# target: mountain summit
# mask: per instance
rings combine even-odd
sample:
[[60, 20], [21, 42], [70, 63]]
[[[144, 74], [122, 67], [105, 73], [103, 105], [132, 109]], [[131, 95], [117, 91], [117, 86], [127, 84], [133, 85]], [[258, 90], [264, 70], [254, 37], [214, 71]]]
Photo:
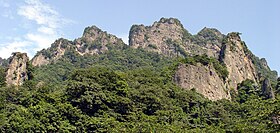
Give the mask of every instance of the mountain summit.
[[241, 40], [240, 33], [234, 32], [225, 35], [216, 29], [214, 28], [204, 28], [195, 35], [190, 34], [184, 27], [178, 19], [174, 18], [162, 18], [158, 21], [154, 22], [151, 26], [137, 25], [132, 26], [129, 33], [129, 42], [128, 46], [119, 38], [104, 31], [95, 26], [85, 28], [83, 36], [72, 41], [61, 38], [55, 41], [49, 48], [39, 51], [31, 61], [33, 66], [41, 66], [56, 62], [61, 59], [65, 58], [69, 54], [73, 56], [91, 56], [106, 55], [106, 52], [111, 49], [117, 50], [121, 50], [125, 48], [141, 49], [159, 54], [168, 58], [174, 58], [187, 59], [195, 57], [195, 63], [187, 64], [183, 60], [175, 70], [173, 78], [174, 82], [181, 87], [187, 89], [195, 88], [200, 93], [212, 100], [227, 99], [231, 99], [230, 92], [232, 88], [236, 92], [239, 83], [248, 79], [258, 83], [263, 76], [270, 75], [269, 77], [272, 81], [276, 81], [277, 74], [269, 69], [265, 60], [257, 57], [248, 49], [244, 41]]
[[6, 132], [216, 132], [280, 132], [280, 114], [279, 110], [280, 94], [280, 79], [275, 71], [271, 71], [265, 59], [259, 58], [252, 53], [240, 37], [241, 33], [235, 32], [224, 34], [214, 28], [204, 28], [195, 35], [190, 34], [177, 18], [162, 18], [149, 26], [139, 25], [132, 25], [129, 34], [129, 44], [125, 44], [121, 39], [94, 26], [86, 27], [82, 36], [73, 40], [59, 38], [49, 48], [41, 50], [30, 61], [26, 53], [15, 52], [9, 59], [0, 59], [0, 132]]

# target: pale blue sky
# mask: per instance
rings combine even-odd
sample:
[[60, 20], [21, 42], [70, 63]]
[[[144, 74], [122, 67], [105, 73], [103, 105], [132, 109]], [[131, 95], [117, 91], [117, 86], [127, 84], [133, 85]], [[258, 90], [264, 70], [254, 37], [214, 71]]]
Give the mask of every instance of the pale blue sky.
[[187, 30], [193, 34], [195, 34], [204, 27], [209, 27], [216, 28], [225, 34], [234, 31], [242, 32], [242, 38], [248, 46], [257, 56], [266, 58], [271, 68], [280, 72], [280, 63], [278, 59], [280, 55], [280, 0], [185, 0], [92, 0], [14, 0], [0, 0], [0, 30], [0, 57], [8, 57], [12, 51], [18, 51], [27, 52], [31, 56], [40, 49], [49, 47], [54, 40], [60, 37], [71, 39], [78, 38], [82, 33], [84, 28], [88, 26], [95, 25], [108, 32], [114, 34], [127, 40], [128, 33], [131, 25], [136, 24], [140, 24], [151, 25], [154, 21], [158, 21], [162, 17], [174, 17], [179, 19]]

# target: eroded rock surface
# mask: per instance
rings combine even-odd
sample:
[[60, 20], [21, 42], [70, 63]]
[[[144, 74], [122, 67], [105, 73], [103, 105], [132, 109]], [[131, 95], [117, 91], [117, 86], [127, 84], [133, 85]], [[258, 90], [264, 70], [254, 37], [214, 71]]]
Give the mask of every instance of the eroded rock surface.
[[230, 99], [230, 95], [228, 93], [226, 89], [226, 87], [223, 81], [216, 72], [212, 65], [209, 65], [205, 66], [199, 63], [195, 64], [197, 65], [181, 64], [179, 65], [175, 73], [174, 79], [175, 83], [179, 85], [181, 87], [186, 89], [190, 89], [195, 88], [197, 92], [203, 95], [211, 100]]
[[28, 64], [29, 59], [26, 53], [15, 52], [17, 53], [13, 53], [11, 60], [9, 64], [8, 69], [6, 75], [6, 81], [7, 85], [12, 85], [19, 86], [23, 84], [24, 82], [24, 81], [28, 80], [27, 66]]
[[241, 39], [238, 33], [232, 33], [228, 34], [224, 44], [223, 44], [220, 55], [220, 59], [226, 66], [229, 72], [228, 81], [230, 88], [232, 88], [236, 89], [238, 84], [247, 79], [254, 80], [252, 81], [257, 82], [258, 80], [257, 71], [256, 73], [255, 67], [251, 59], [250, 54], [247, 53], [248, 50], [245, 44]]
[[[133, 25], [130, 30], [129, 37], [129, 45], [133, 48], [143, 48], [148, 50], [151, 51], [157, 52], [157, 53], [169, 56], [173, 56], [177, 53], [175, 53], [176, 45], [180, 45], [180, 49], [183, 49], [183, 40], [184, 36], [190, 36], [190, 33], [184, 29], [183, 25], [181, 23], [178, 19], [172, 18], [166, 19], [168, 18], [161, 18], [160, 21], [156, 22], [151, 26], [137, 25]], [[184, 49], [183, 51], [180, 52], [184, 52]]]
[[125, 45], [121, 39], [104, 31], [103, 31], [95, 26], [92, 26], [85, 29], [82, 37], [74, 40], [75, 41], [70, 41], [66, 39], [61, 38], [57, 40], [52, 44], [50, 48], [39, 51], [32, 60], [32, 65], [35, 66], [39, 66], [48, 64], [57, 60], [64, 56], [66, 52], [74, 52], [82, 56], [87, 54], [89, 55], [93, 55], [105, 53], [109, 48], [110, 47], [122, 47]]

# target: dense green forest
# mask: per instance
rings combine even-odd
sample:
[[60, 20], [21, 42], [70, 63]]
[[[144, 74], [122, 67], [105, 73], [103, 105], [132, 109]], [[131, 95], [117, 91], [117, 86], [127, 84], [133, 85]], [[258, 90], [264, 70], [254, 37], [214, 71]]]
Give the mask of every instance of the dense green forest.
[[173, 83], [172, 78], [174, 70], [179, 63], [188, 63], [193, 64], [197, 62], [208, 63], [213, 63], [221, 77], [226, 77], [227, 73], [223, 65], [214, 59], [202, 56], [182, 58], [170, 58], [162, 56], [156, 53], [148, 52], [142, 49], [133, 49], [125, 46], [122, 50], [111, 49], [105, 54], [93, 56], [80, 56], [73, 51], [69, 51], [59, 60], [48, 65], [28, 69], [33, 78], [25, 82], [23, 86], [18, 87], [12, 86], [5, 86], [5, 69], [0, 67], [0, 131], [5, 132], [113, 132], [225, 132], [280, 132], [280, 125], [273, 124], [272, 116], [279, 115], [280, 103], [280, 99], [278, 87], [280, 83], [273, 85], [276, 92], [276, 99], [268, 99], [261, 92], [261, 83], [257, 84], [249, 80], [243, 81], [238, 87], [238, 93], [232, 91], [232, 100], [227, 100], [211, 101], [205, 98], [200, 94], [196, 93], [195, 89], [189, 90], [182, 89]]

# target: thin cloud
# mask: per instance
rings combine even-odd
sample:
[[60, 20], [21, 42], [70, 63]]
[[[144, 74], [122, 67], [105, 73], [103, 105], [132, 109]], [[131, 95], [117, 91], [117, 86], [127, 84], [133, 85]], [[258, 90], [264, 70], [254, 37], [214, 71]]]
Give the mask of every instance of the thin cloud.
[[25, 2], [26, 4], [20, 7], [18, 11], [18, 14], [32, 21], [34, 21], [39, 25], [44, 25], [51, 28], [57, 28], [64, 24], [69, 23], [69, 20], [62, 18], [61, 17], [57, 11], [56, 11], [51, 7], [47, 4], [43, 3], [39, 0], [25, 0]]
[[31, 45], [31, 42], [25, 41], [20, 41], [14, 40], [13, 42], [5, 44], [0, 45], [1, 46], [0, 51], [0, 57], [7, 58], [10, 56], [12, 52], [26, 52], [29, 50], [25, 48]]
[[[22, 17], [22, 18], [31, 22], [35, 22], [36, 25], [32, 25], [31, 27], [19, 27], [29, 31], [24, 34], [20, 36], [16, 36], [13, 38], [20, 38], [20, 41], [16, 40], [12, 40], [11, 42], [0, 45], [1, 46], [0, 51], [0, 57], [2, 57], [6, 58], [10, 56], [12, 52], [27, 52], [29, 56], [33, 56], [37, 51], [38, 50], [49, 47], [55, 40], [55, 39], [59, 38], [62, 33], [61, 28], [67, 24], [72, 24], [73, 22], [74, 21], [70, 20], [64, 18], [52, 7], [46, 3], [44, 3], [40, 0], [25, 0], [23, 5], [19, 6], [17, 11], [17, 15]], [[7, 5], [6, 3], [7, 8], [11, 5], [7, 3]], [[24, 26], [24, 24], [21, 25]]]
[[10, 4], [6, 3], [3, 3], [3, 7], [8, 8], [10, 7]]
[[51, 43], [53, 43], [56, 38], [57, 40], [57, 35], [51, 35], [39, 34], [29, 33], [24, 37], [28, 40], [34, 43], [35, 44], [41, 44], [35, 48], [33, 49], [39, 50], [37, 49], [41, 50], [40, 49], [48, 47]]

